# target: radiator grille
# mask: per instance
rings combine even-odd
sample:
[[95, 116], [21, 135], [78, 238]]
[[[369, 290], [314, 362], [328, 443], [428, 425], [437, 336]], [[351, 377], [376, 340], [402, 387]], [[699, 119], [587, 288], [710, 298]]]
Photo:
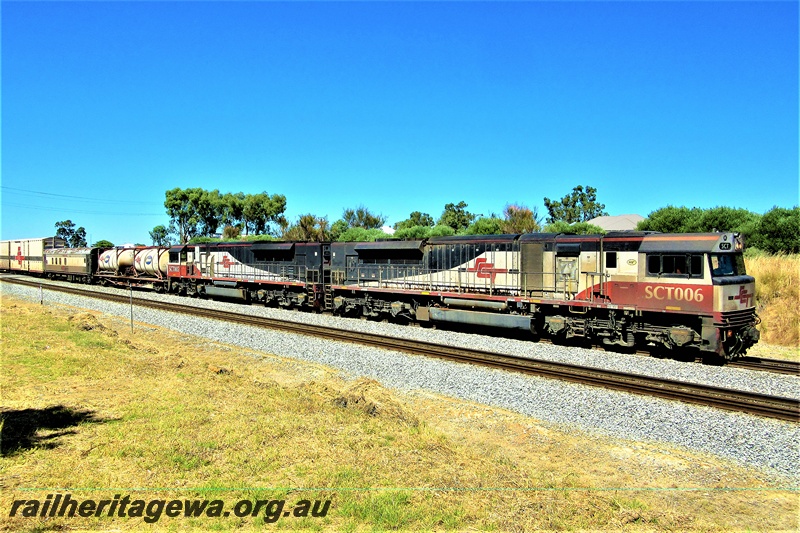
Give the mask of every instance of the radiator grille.
[[749, 309], [723, 312], [721, 315], [721, 322], [715, 322], [715, 326], [724, 327], [739, 327], [749, 325], [753, 325], [757, 323], [757, 316], [753, 307]]

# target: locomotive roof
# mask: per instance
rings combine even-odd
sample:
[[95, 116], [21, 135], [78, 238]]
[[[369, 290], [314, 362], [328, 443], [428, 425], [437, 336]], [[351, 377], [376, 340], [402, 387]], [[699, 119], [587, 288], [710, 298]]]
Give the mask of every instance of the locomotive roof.
[[681, 234], [653, 234], [644, 238], [640, 248], [641, 252], [730, 252], [742, 250], [742, 242], [738, 233], [703, 233]]
[[[292, 242], [285, 242], [263, 241], [258, 242], [254, 242], [251, 246], [251, 250], [260, 251], [258, 250], [269, 251], [291, 251], [296, 243]], [[296, 244], [302, 244], [301, 242]]]
[[428, 244], [445, 244], [468, 243], [484, 242], [501, 243], [512, 242], [518, 238], [519, 234], [498, 234], [496, 235], [475, 235], [453, 236], [432, 237], [427, 239]]
[[555, 239], [560, 234], [554, 233], [528, 233], [526, 234], [522, 234], [519, 239], [521, 242], [538, 241], [551, 241]]
[[[424, 243], [434, 245], [489, 243], [536, 242], [567, 243], [598, 243], [602, 240], [612, 246], [608, 249], [616, 249], [614, 243], [626, 250], [638, 250], [644, 252], [721, 252], [742, 250], [742, 241], [737, 233], [709, 233], [675, 234], [644, 231], [612, 231], [604, 235], [596, 234], [577, 235], [558, 233], [544, 233], [444, 236], [410, 240], [381, 240], [373, 242], [351, 242], [356, 250], [404, 250], [421, 249]], [[196, 245], [178, 244], [171, 247], [170, 252], [179, 252], [188, 247], [197, 246], [208, 248], [235, 246], [250, 246], [252, 250], [277, 250], [288, 251], [295, 246], [305, 246], [322, 244], [315, 242], [268, 241], [255, 241], [249, 242], [234, 241], [230, 242], [201, 243]], [[582, 244], [581, 249], [590, 245]]]
[[374, 250], [416, 250], [421, 251], [424, 241], [422, 240], [383, 240], [385, 241], [365, 242], [361, 242], [355, 243], [354, 249], [357, 251]]

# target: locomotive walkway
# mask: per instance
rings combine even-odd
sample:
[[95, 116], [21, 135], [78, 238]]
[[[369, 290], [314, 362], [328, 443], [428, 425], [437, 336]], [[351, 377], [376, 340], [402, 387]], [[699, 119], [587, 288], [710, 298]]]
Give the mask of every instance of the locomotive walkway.
[[[287, 321], [147, 299], [131, 298], [136, 306], [271, 329], [336, 341], [347, 342], [485, 366], [638, 394], [663, 398], [793, 422], [800, 422], [800, 401], [792, 399], [652, 377], [515, 356], [441, 345], [420, 341]], [[48, 289], [86, 297], [86, 296], [127, 305], [131, 300], [130, 296], [84, 290], [80, 288], [48, 284]], [[39, 281], [3, 277], [4, 282], [39, 287]], [[758, 360], [754, 365], [762, 365], [764, 360]]]

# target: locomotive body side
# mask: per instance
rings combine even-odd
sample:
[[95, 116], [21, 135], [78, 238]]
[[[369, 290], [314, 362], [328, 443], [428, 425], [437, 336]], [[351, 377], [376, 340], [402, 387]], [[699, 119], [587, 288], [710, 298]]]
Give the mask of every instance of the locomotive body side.
[[317, 243], [271, 242], [249, 243], [207, 243], [195, 245], [176, 246], [170, 249], [167, 271], [170, 291], [184, 294], [228, 298], [279, 305], [283, 307], [321, 307], [321, 272], [323, 245]]
[[[544, 234], [445, 237], [420, 241], [390, 241], [370, 243], [333, 243], [333, 312], [345, 315], [405, 317], [410, 320], [449, 322], [522, 329], [563, 339], [577, 337], [592, 338], [609, 345], [644, 346], [668, 350], [694, 348], [712, 357], [721, 356], [729, 359], [743, 354], [758, 338], [754, 301], [748, 298], [754, 287], [752, 278], [740, 276], [741, 242], [734, 233], [679, 235], [627, 232], [576, 236]], [[740, 270], [722, 272], [732, 264]]]

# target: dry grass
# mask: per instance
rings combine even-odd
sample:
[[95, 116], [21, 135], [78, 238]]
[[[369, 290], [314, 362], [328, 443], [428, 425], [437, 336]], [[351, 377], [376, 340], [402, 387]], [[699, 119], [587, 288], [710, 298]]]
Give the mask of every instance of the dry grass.
[[[72, 487], [73, 497], [103, 499], [122, 493], [138, 498], [220, 498], [230, 507], [239, 499], [333, 499], [328, 517], [315, 519], [284, 518], [269, 527], [346, 531], [393, 530], [487, 530], [491, 531], [560, 530], [795, 530], [798, 493], [771, 488], [760, 473], [670, 446], [603, 439], [562, 431], [513, 413], [423, 393], [403, 394], [386, 390], [373, 381], [344, 382], [325, 367], [249, 352], [143, 325], [131, 336], [124, 320], [5, 299], [2, 303], [3, 407], [3, 442], [14, 441], [0, 462], [0, 516], [5, 530], [113, 529], [132, 530], [156, 528], [133, 518], [7, 518], [12, 499], [44, 498], [48, 491], [25, 488]], [[261, 518], [163, 518], [156, 529], [222, 529], [265, 530]], [[20, 420], [29, 422], [29, 431], [19, 431]], [[46, 417], [61, 424], [36, 423]]]
[[756, 278], [756, 297], [758, 312], [762, 320], [760, 328], [763, 343], [800, 348], [800, 255], [776, 255], [774, 256], [758, 256], [746, 258], [747, 273]]

